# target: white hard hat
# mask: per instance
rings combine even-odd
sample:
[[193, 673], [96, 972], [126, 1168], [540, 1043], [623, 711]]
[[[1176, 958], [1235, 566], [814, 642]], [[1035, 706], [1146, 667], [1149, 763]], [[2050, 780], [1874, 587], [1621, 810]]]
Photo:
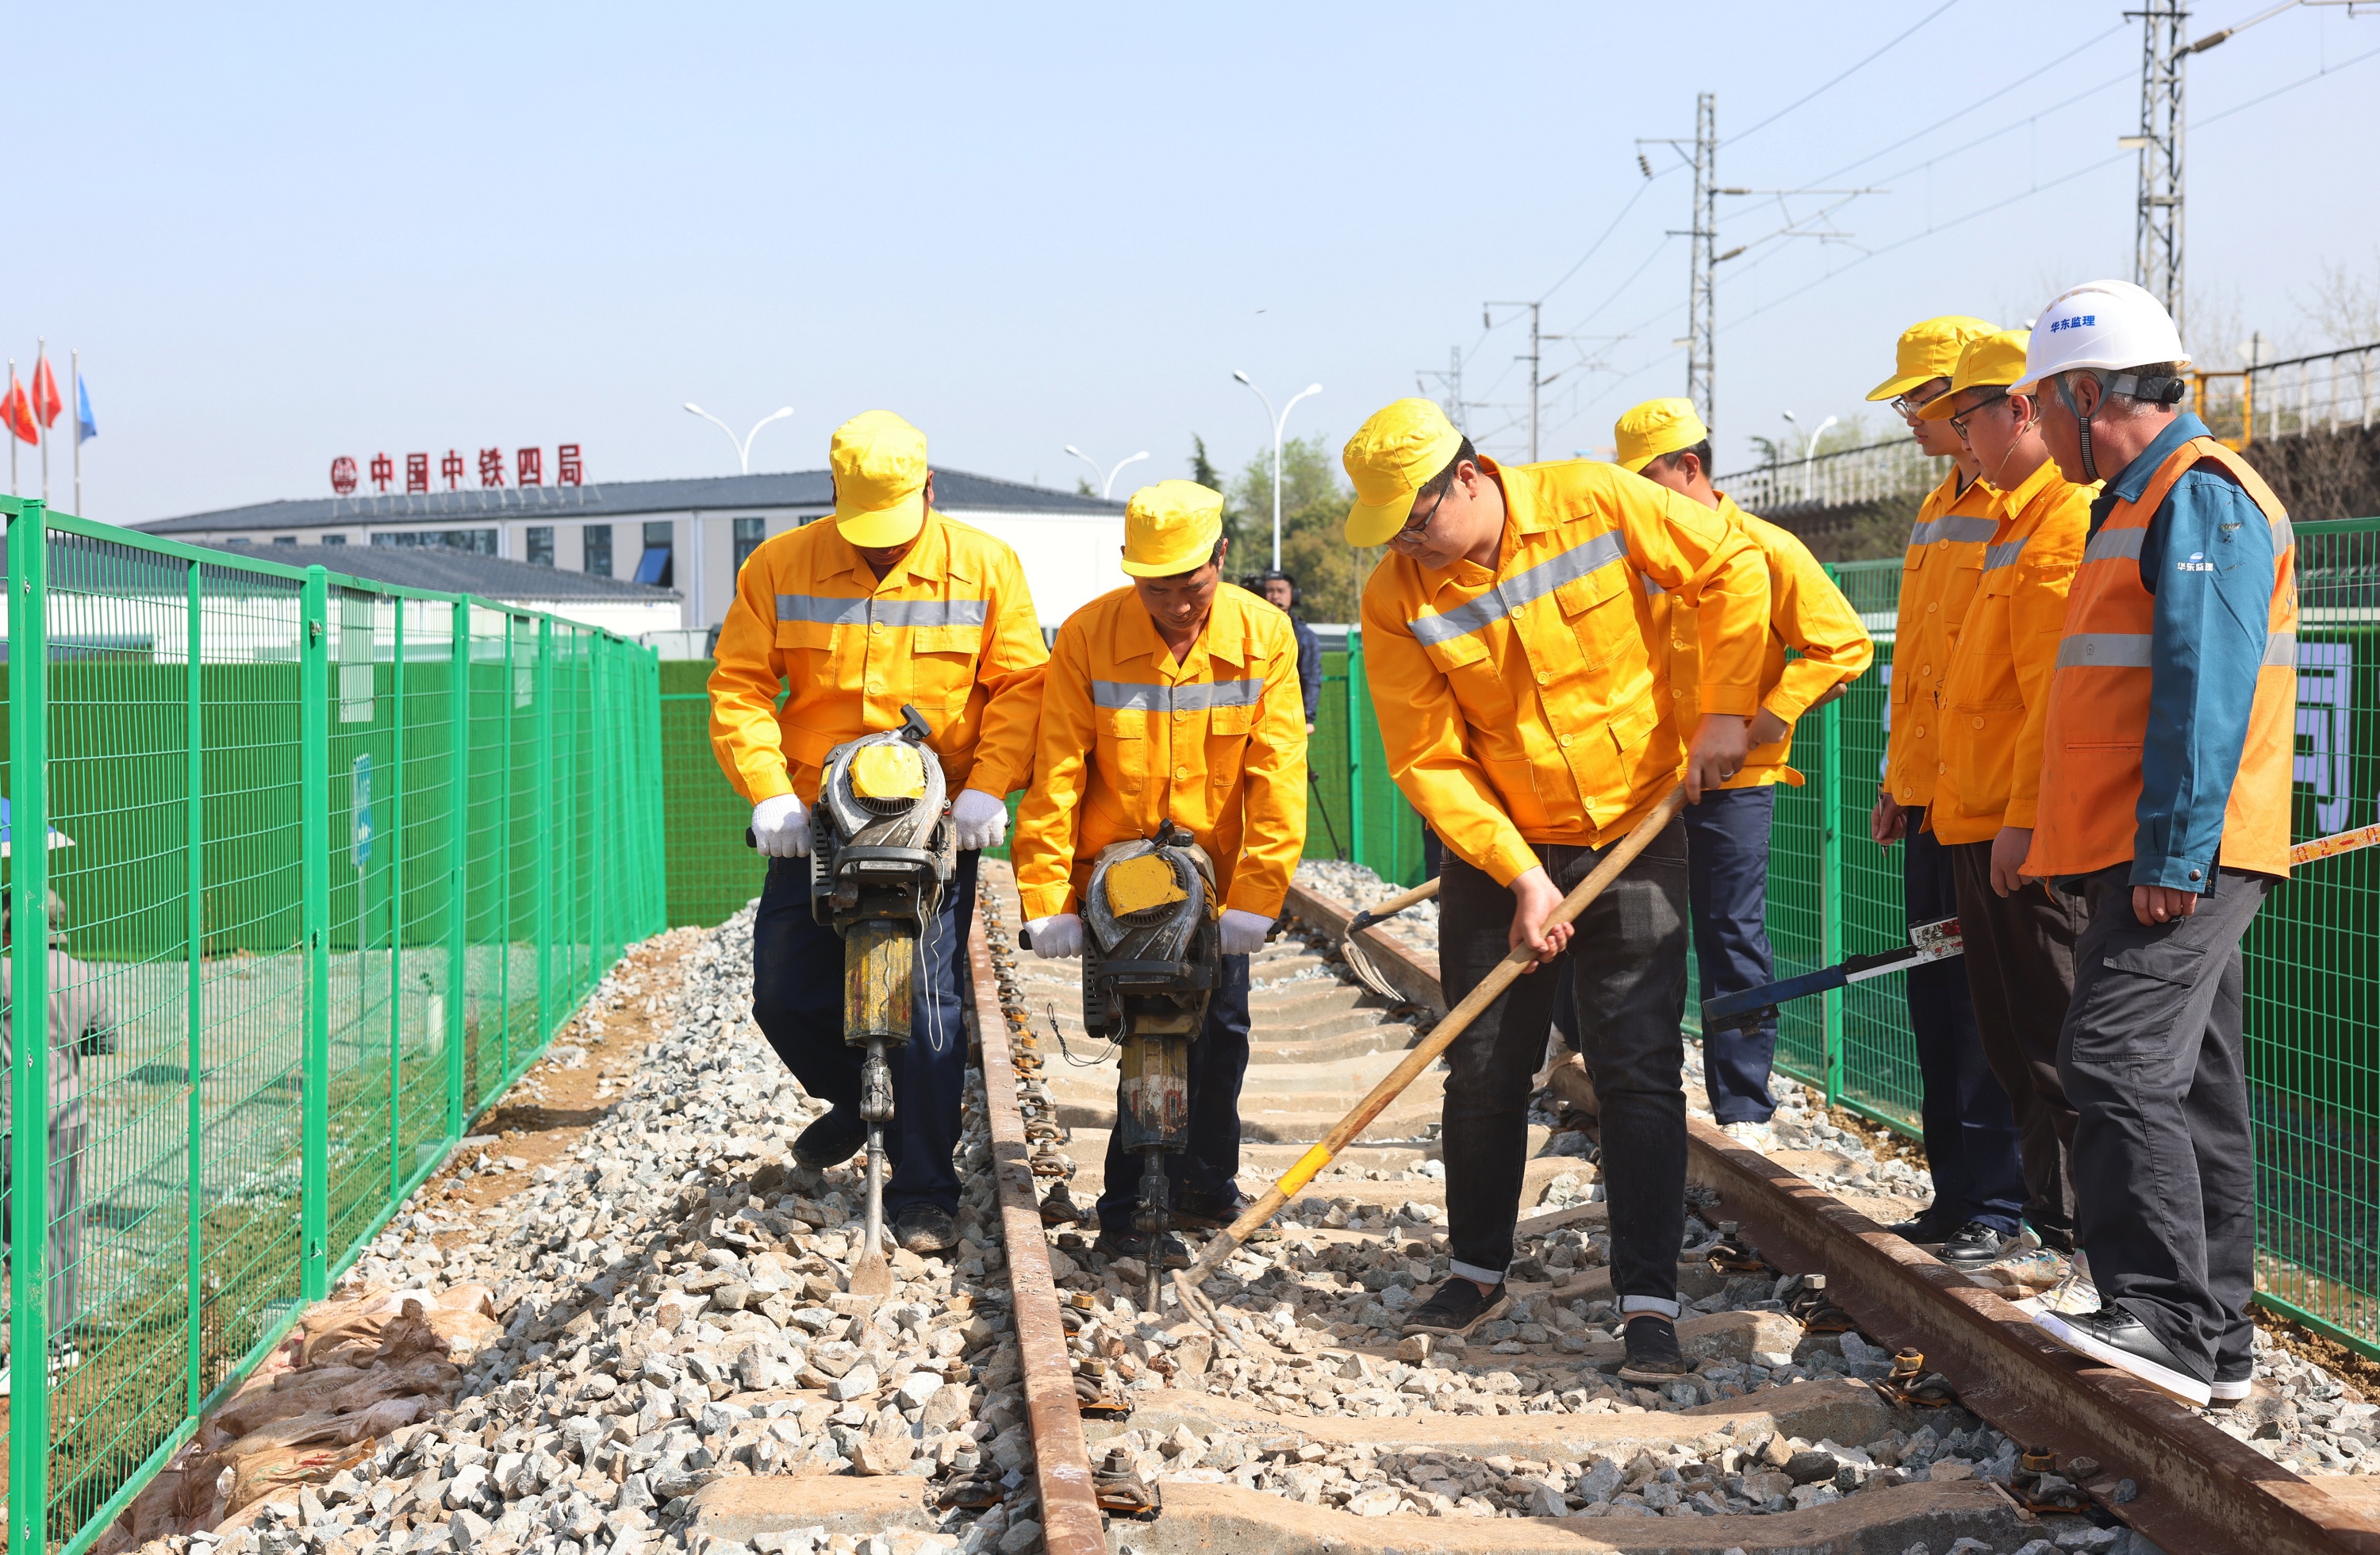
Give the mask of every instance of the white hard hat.
[[2189, 360], [2170, 315], [2155, 297], [2137, 284], [2118, 280], [2099, 280], [2075, 286], [2056, 298], [2037, 318], [2031, 331], [2022, 381], [2009, 392], [2033, 395], [2043, 380], [2071, 370], [2117, 371], [2153, 364], [2170, 363], [2186, 366]]

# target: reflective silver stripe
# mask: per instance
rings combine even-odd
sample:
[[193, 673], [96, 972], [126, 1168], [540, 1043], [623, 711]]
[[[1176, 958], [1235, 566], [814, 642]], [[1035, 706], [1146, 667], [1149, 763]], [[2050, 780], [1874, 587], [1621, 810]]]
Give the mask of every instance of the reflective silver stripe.
[[[2067, 636], [2060, 641], [2057, 662], [2059, 667], [2075, 666], [2147, 668], [2152, 664], [2150, 634], [2083, 633]], [[2294, 667], [2297, 657], [2297, 644], [2293, 632], [2269, 633], [2261, 662], [2264, 666]]]
[[1605, 531], [1577, 546], [1490, 586], [1486, 592], [1453, 610], [1415, 619], [1407, 623], [1416, 640], [1427, 647], [1479, 631], [1491, 621], [1512, 613], [1564, 585], [1623, 559], [1626, 544], [1620, 531]]
[[1657, 596], [1666, 591], [1651, 576], [1640, 575], [1640, 579], [1646, 596]]
[[1909, 543], [1913, 548], [1943, 541], [1965, 542], [1987, 542], [1998, 529], [1997, 522], [1987, 517], [1970, 516], [1947, 516], [1913, 526]]
[[2072, 633], [2061, 638], [2056, 662], [2058, 667], [2119, 667], [2147, 668], [2150, 663], [2151, 635], [2134, 633]]
[[2287, 515], [2275, 517], [2271, 522], [2272, 543], [2277, 555], [2293, 546], [2294, 541], [2293, 528]]
[[2144, 528], [2128, 527], [2119, 528], [2104, 528], [2087, 541], [2083, 558], [2085, 564], [2114, 559], [2126, 559], [2137, 561], [2141, 553], [2146, 532]]
[[983, 600], [875, 601], [871, 598], [781, 594], [776, 597], [777, 620], [832, 625], [878, 624], [898, 627], [913, 627], [986, 625], [989, 602]]
[[2016, 564], [2026, 542], [2024, 539], [2021, 539], [1986, 546], [1985, 556], [1985, 570], [1994, 570]]
[[1171, 686], [1160, 684], [1093, 680], [1094, 705], [1099, 709], [1159, 712], [1207, 711], [1214, 708], [1257, 705], [1266, 684], [1261, 678]]

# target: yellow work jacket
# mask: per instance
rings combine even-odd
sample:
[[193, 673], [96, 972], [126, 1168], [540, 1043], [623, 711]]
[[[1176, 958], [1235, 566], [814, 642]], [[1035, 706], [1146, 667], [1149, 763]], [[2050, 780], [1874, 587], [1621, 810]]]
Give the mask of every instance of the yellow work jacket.
[[2036, 471], [1996, 499], [1997, 531], [1986, 549], [1981, 582], [1952, 653], [1939, 715], [1941, 771], [1927, 811], [1926, 823], [1945, 844], [1988, 842], [2004, 826], [2032, 828], [2039, 795], [2048, 689], [2063, 628], [2068, 593], [2083, 552], [2095, 487], [2073, 484], [2061, 476], [2054, 460], [2046, 460]]
[[1114, 842], [1155, 836], [1168, 818], [1189, 831], [1215, 865], [1223, 906], [1277, 918], [1305, 839], [1306, 808], [1305, 735], [1295, 639], [1289, 616], [1251, 593], [1228, 584], [1218, 588], [1208, 624], [1183, 662], [1176, 662], [1132, 587], [1120, 588], [1086, 604], [1061, 625], [1044, 686], [1034, 784], [1021, 803], [1011, 852], [1026, 919], [1075, 911], [1099, 852]]
[[1002, 796], [1028, 781], [1045, 649], [1021, 565], [1005, 542], [930, 512], [916, 543], [880, 582], [829, 519], [768, 539], [746, 562], [720, 633], [710, 683], [713, 752], [731, 783], [750, 803], [788, 793], [814, 801], [824, 759], [832, 747], [865, 734], [900, 726], [904, 703], [926, 717], [951, 796], [968, 786]]
[[[1836, 686], [1856, 679], [1872, 662], [1874, 646], [1854, 608], [1803, 542], [1789, 531], [1743, 511], [1720, 492], [1718, 514], [1759, 548], [1766, 564], [1768, 587], [1768, 626], [1760, 675], [1761, 707], [1784, 722], [1788, 732], [1779, 741], [1752, 747], [1741, 770], [1722, 787], [1743, 788], [1783, 783], [1799, 786], [1804, 778], [1788, 763], [1795, 723], [1813, 703]], [[1700, 715], [1698, 633], [1676, 597], [1647, 576], [1644, 579], [1650, 614], [1648, 639], [1664, 679], [1676, 729], [1682, 740], [1690, 739]]]
[[1361, 609], [1367, 677], [1392, 779], [1450, 848], [1503, 884], [1540, 863], [1533, 844], [1601, 846], [1624, 833], [1679, 773], [1682, 752], [1647, 641], [1643, 577], [1679, 592], [1698, 616], [1701, 708], [1747, 717], [1757, 708], [1767, 604], [1766, 570], [1751, 542], [1716, 513], [1611, 464], [1574, 461], [1501, 468], [1483, 456], [1479, 467], [1501, 486], [1507, 513], [1497, 568], [1462, 560], [1436, 572], [1392, 552], [1367, 579]]
[[1956, 468], [1924, 499], [1905, 554], [1891, 669], [1885, 790], [1902, 806], [1929, 806], [1943, 765], [1939, 746], [1942, 693], [1961, 625], [1981, 583], [1985, 548], [1997, 531], [1992, 489], [1979, 478], [1960, 492]]

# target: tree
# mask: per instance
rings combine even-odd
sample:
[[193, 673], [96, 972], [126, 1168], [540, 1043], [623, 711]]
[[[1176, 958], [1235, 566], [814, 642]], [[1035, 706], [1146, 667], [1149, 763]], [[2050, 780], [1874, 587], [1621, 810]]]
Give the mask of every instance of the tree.
[[[1359, 552], [1346, 545], [1340, 534], [1354, 495], [1340, 479], [1335, 451], [1320, 434], [1286, 440], [1281, 446], [1281, 565], [1297, 579], [1303, 598], [1301, 612], [1310, 621], [1350, 624], [1355, 620], [1362, 582], [1381, 553], [1377, 548]], [[1258, 451], [1230, 488], [1225, 521], [1233, 544], [1229, 568], [1234, 577], [1266, 570], [1270, 565], [1272, 540], [1272, 456], [1269, 448]]]
[[1196, 483], [1219, 492], [1226, 491], [1224, 480], [1209, 457], [1202, 436], [1193, 433], [1194, 449], [1190, 461], [1190, 479]]

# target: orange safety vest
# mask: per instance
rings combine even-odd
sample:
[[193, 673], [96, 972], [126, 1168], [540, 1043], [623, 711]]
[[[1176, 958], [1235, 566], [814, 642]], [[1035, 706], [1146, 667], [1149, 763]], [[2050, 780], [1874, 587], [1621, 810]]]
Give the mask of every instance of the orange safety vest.
[[2226, 867], [2279, 877], [2288, 875], [2296, 688], [2294, 542], [2286, 511], [2266, 484], [2236, 453], [2209, 437], [2185, 442], [2167, 458], [2136, 501], [2119, 502], [2088, 543], [2073, 581], [2049, 691], [2039, 808], [2025, 873], [2046, 878], [2087, 874], [2133, 858], [2153, 674], [2150, 655], [2155, 598], [2140, 581], [2139, 558], [2148, 526], [2180, 477], [2203, 461], [2229, 472], [2272, 524], [2276, 572], [2265, 649], [2240, 765], [2227, 804], [2219, 862]]

